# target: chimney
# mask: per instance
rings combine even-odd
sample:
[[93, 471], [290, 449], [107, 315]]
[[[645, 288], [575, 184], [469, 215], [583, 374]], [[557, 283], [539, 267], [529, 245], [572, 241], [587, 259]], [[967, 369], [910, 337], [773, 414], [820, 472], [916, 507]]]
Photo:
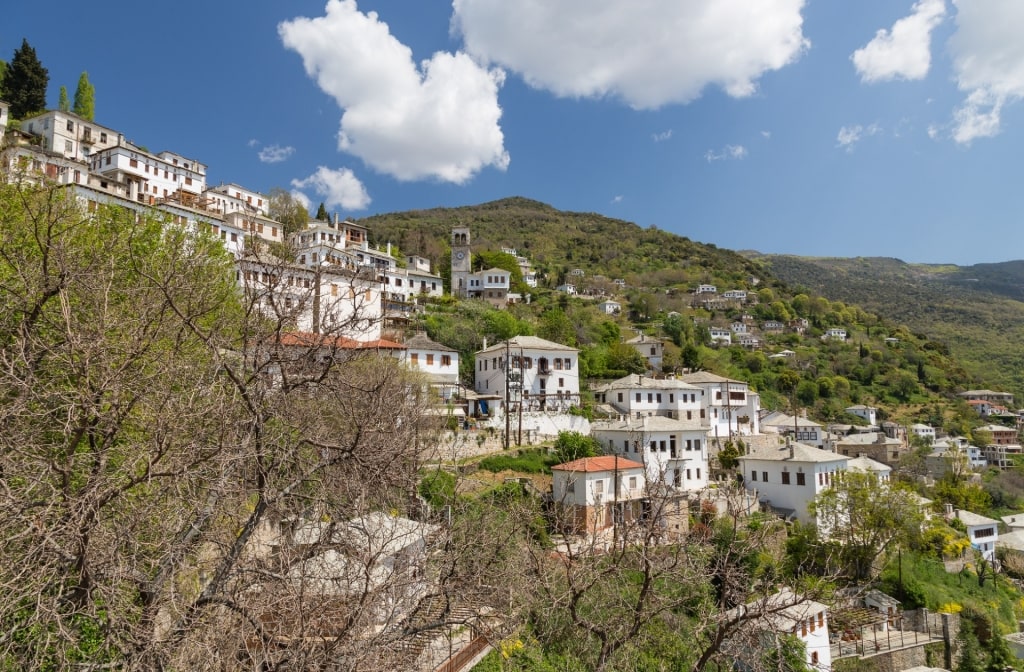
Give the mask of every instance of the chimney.
[[484, 351], [487, 347], [487, 336], [483, 337], [483, 343], [482, 348]]

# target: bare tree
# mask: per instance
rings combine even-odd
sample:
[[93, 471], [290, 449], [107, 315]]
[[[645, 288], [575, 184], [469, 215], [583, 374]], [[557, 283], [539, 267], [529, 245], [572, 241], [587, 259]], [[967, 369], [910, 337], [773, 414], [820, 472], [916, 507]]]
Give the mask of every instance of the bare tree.
[[[288, 339], [298, 305], [313, 300], [292, 286], [297, 304], [277, 304], [265, 290], [295, 270], [284, 260], [261, 259], [261, 291], [239, 289], [236, 266], [217, 240], [146, 211], [81, 204], [62, 188], [2, 186], [0, 198], [0, 555], [0, 668], [62, 669], [77, 665], [131, 669], [400, 669], [399, 656], [413, 656], [411, 617], [438, 595], [459, 595], [462, 582], [486, 603], [494, 591], [478, 587], [472, 572], [488, 565], [485, 553], [469, 557], [459, 526], [425, 515], [416, 497], [421, 446], [428, 445], [435, 427], [423, 411], [429, 399], [418, 382], [393, 358], [352, 346], [348, 330], [365, 318], [357, 300], [345, 320], [321, 323], [319, 333]], [[472, 620], [454, 608], [437, 615], [430, 627]]]

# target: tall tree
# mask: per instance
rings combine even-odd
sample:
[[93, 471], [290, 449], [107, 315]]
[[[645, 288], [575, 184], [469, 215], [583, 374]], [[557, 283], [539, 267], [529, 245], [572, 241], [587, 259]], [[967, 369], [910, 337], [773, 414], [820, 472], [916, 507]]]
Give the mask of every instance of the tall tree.
[[70, 103], [68, 96], [67, 88], [65, 86], [61, 86], [59, 91], [58, 110], [62, 112], [71, 112]]
[[32, 114], [46, 110], [46, 94], [49, 78], [47, 69], [40, 62], [33, 47], [24, 38], [21, 47], [16, 49], [3, 79], [0, 97], [10, 105], [10, 116], [15, 119], [22, 119]]
[[89, 80], [87, 71], [83, 71], [80, 76], [76, 89], [74, 99], [73, 112], [77, 115], [90, 121], [94, 121], [95, 105], [95, 91], [94, 87]]
[[317, 210], [316, 217], [317, 221], [328, 221], [329, 215], [323, 202], [321, 202]]

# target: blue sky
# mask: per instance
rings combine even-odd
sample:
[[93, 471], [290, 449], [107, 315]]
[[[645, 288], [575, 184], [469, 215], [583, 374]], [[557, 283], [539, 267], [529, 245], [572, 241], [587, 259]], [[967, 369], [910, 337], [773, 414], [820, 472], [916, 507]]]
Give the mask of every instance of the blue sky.
[[146, 3], [111, 0], [101, 3], [17, 3], [5, 9], [0, 31], [0, 57], [8, 61], [26, 37], [50, 73], [49, 105], [55, 106], [61, 84], [72, 94], [83, 69], [96, 88], [96, 121], [155, 151], [172, 150], [207, 164], [209, 183], [233, 182], [262, 191], [283, 186], [348, 217], [525, 196], [566, 210], [596, 212], [732, 249], [820, 256], [891, 256], [914, 262], [971, 264], [1022, 258], [1020, 224], [1024, 211], [1020, 167], [1024, 150], [1024, 4], [1018, 0], [632, 0], [577, 0], [253, 1]]

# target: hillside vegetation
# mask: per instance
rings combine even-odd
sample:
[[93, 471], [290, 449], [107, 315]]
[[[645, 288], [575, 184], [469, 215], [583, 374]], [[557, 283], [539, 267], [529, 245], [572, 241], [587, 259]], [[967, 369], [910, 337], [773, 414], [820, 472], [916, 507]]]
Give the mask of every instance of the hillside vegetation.
[[796, 288], [801, 288], [838, 300], [857, 304], [889, 321], [943, 343], [974, 379], [992, 387], [1020, 394], [1024, 391], [1024, 351], [1019, 344], [1024, 341], [1024, 262], [1016, 261], [999, 264], [981, 264], [968, 267], [910, 264], [892, 258], [813, 258], [784, 255], [757, 255], [756, 259], [781, 280]]

